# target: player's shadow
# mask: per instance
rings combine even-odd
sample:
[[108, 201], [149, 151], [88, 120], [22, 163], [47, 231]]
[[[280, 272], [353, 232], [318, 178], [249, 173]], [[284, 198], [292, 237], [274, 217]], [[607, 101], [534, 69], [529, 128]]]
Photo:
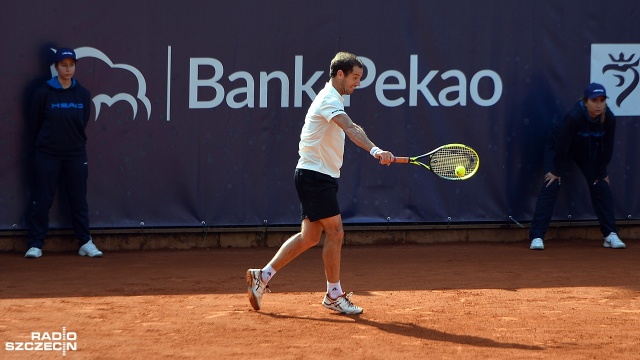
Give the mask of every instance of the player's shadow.
[[335, 318], [303, 317], [299, 316], [262, 312], [261, 314], [277, 319], [292, 319], [338, 323], [349, 323], [354, 322], [357, 324], [376, 328], [387, 333], [416, 338], [426, 340], [444, 342], [480, 347], [497, 348], [506, 348], [537, 351], [535, 350], [545, 350], [545, 347], [531, 345], [527, 345], [515, 343], [499, 342], [489, 338], [467, 335], [460, 335], [423, 327], [412, 323], [408, 323], [392, 322], [388, 323], [375, 321], [356, 315], [349, 316], [336, 314]]

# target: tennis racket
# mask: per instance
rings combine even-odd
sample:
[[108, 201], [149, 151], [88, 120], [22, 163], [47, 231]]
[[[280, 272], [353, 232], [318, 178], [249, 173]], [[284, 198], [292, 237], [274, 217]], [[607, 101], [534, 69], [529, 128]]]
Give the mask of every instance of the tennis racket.
[[423, 167], [440, 177], [447, 180], [466, 180], [473, 176], [477, 171], [479, 167], [479, 156], [471, 147], [461, 144], [448, 144], [439, 147], [423, 155], [412, 157], [395, 157], [393, 162], [400, 163], [405, 163], [418, 165]]

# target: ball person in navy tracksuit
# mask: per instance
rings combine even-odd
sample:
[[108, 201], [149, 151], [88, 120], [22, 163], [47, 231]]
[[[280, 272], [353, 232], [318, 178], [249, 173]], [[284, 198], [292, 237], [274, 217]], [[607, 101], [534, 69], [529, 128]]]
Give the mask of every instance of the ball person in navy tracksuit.
[[606, 90], [601, 84], [591, 83], [587, 87], [582, 98], [565, 117], [562, 123], [551, 130], [545, 145], [545, 180], [539, 193], [530, 229], [530, 250], [544, 250], [543, 240], [550, 222], [560, 187], [564, 168], [569, 160], [573, 160], [582, 172], [588, 185], [593, 208], [599, 222], [601, 232], [604, 238], [603, 247], [619, 249], [626, 247], [616, 234], [614, 206], [610, 188], [607, 167], [612, 157], [616, 122], [615, 116], [606, 105]]
[[79, 243], [79, 256], [100, 257], [103, 253], [93, 244], [89, 229], [88, 205], [86, 200], [87, 190], [88, 166], [85, 129], [90, 117], [90, 92], [79, 84], [74, 77], [77, 59], [74, 50], [62, 47], [55, 52], [55, 65], [58, 75], [49, 80], [36, 91], [31, 107], [29, 123], [35, 139], [35, 185], [28, 223], [29, 229], [26, 258], [39, 258], [42, 254], [42, 249], [49, 226], [49, 212], [53, 202], [54, 196], [60, 182], [64, 183], [68, 194], [67, 200], [70, 205], [75, 233]]

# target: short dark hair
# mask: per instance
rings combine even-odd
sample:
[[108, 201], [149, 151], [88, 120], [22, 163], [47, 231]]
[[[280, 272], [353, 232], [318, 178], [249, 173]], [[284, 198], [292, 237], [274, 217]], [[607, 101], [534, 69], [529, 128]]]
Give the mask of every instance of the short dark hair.
[[335, 56], [331, 62], [330, 67], [330, 78], [334, 78], [339, 70], [342, 70], [345, 75], [349, 75], [353, 70], [354, 66], [364, 68], [364, 63], [353, 54], [346, 52], [338, 52]]

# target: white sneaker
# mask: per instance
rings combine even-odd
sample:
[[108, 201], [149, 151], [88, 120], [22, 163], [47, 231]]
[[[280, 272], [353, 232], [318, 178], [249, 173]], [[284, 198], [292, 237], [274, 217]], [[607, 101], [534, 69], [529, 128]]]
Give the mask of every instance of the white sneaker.
[[541, 238], [536, 238], [531, 241], [530, 249], [533, 250], [544, 250], [544, 246], [543, 241]]
[[604, 240], [604, 244], [603, 245], [605, 248], [622, 249], [626, 248], [626, 245], [619, 238], [615, 232], [611, 232]]
[[31, 247], [25, 254], [25, 258], [38, 258], [42, 256], [42, 250], [36, 247]]
[[344, 314], [359, 314], [363, 313], [363, 309], [353, 304], [350, 299], [353, 293], [344, 294], [344, 293], [336, 299], [331, 299], [327, 293], [325, 296], [322, 305], [327, 308], [337, 311]]
[[249, 300], [252, 306], [256, 310], [260, 310], [260, 304], [262, 297], [265, 292], [269, 291], [268, 286], [262, 279], [261, 274], [261, 269], [248, 269], [246, 275], [246, 280], [248, 287], [248, 292]]
[[88, 242], [81, 246], [78, 253], [80, 256], [97, 257], [102, 257], [103, 253], [93, 244], [92, 240], [89, 240]]

